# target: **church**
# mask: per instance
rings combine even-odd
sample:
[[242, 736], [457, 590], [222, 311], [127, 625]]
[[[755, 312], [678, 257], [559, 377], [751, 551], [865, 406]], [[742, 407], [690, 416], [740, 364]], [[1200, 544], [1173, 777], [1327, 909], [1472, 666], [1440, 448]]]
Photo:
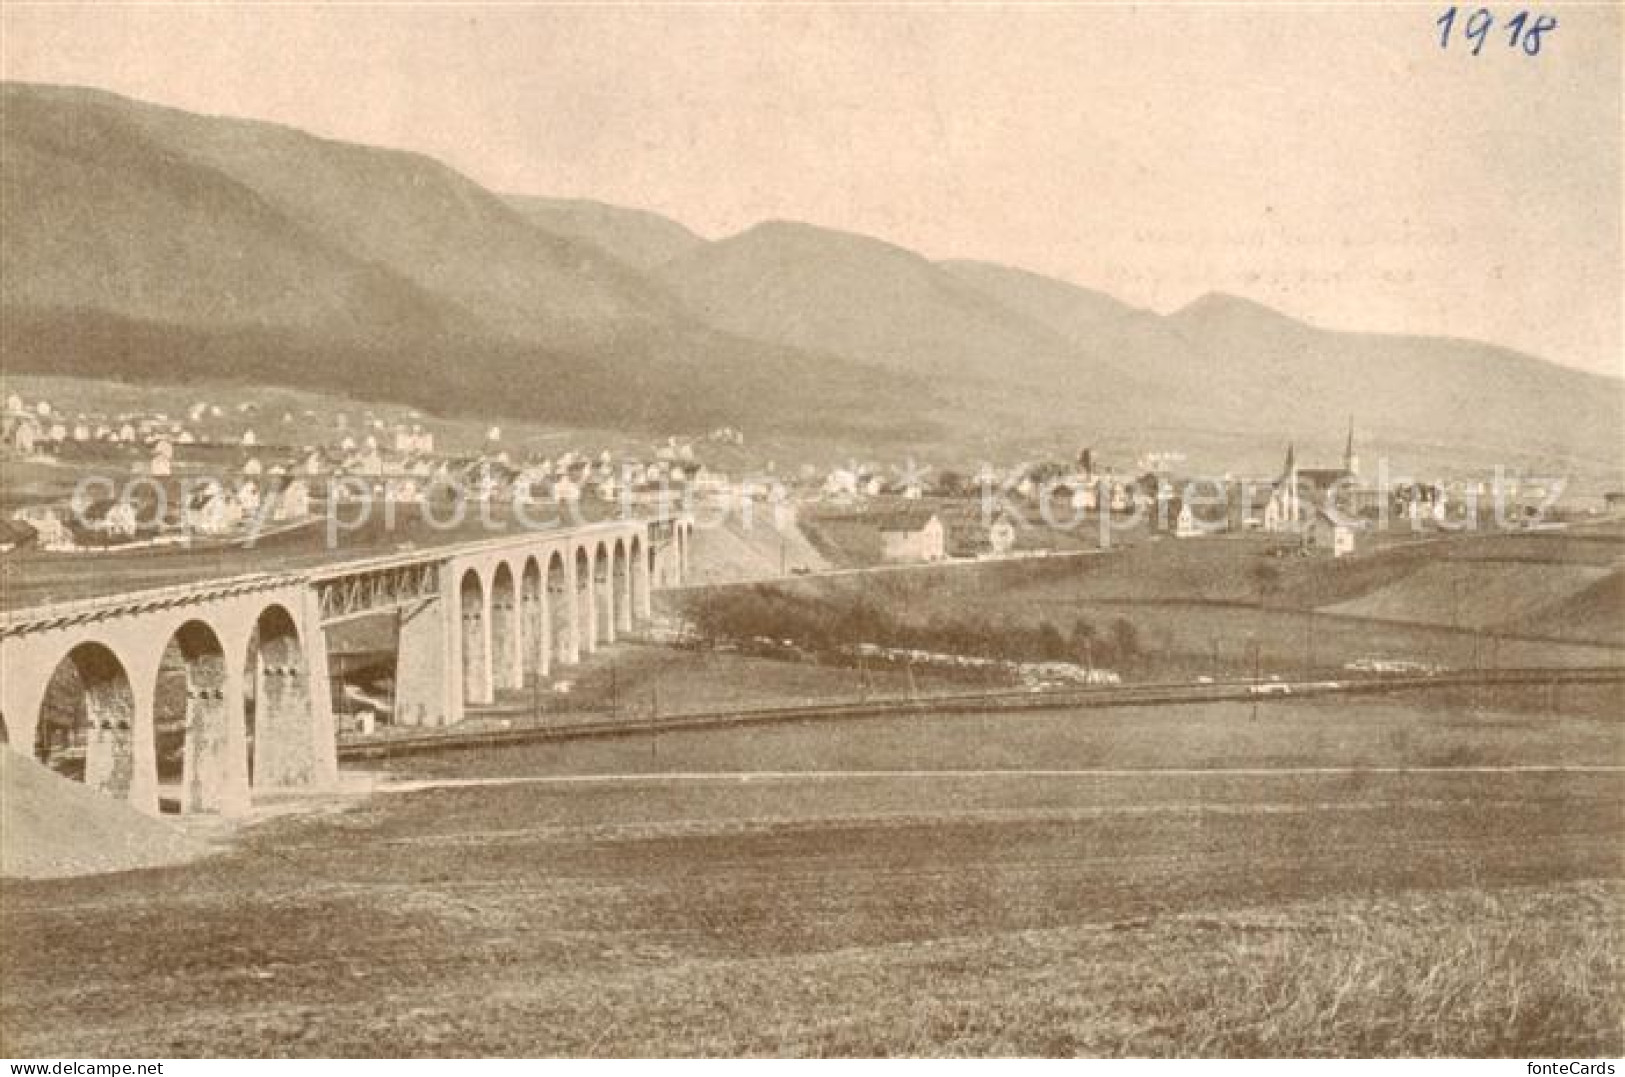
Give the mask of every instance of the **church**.
[[1360, 465], [1355, 451], [1353, 421], [1351, 416], [1341, 468], [1298, 468], [1295, 457], [1295, 447], [1289, 444], [1283, 469], [1276, 481], [1263, 510], [1261, 524], [1263, 531], [1300, 533], [1317, 512], [1337, 507], [1349, 511]]

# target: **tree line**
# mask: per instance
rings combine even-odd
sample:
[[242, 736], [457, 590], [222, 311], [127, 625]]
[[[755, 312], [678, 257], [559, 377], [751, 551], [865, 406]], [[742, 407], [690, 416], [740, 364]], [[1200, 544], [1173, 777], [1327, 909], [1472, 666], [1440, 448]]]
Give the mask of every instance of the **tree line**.
[[1119, 616], [1100, 626], [1080, 616], [1066, 629], [1046, 620], [1031, 624], [969, 613], [933, 612], [905, 620], [867, 596], [817, 596], [787, 592], [769, 584], [692, 594], [685, 603], [684, 615], [701, 644], [746, 643], [760, 639], [787, 640], [822, 657], [838, 655], [859, 644], [1018, 662], [1063, 661], [1129, 669], [1144, 655], [1139, 633], [1133, 623]]

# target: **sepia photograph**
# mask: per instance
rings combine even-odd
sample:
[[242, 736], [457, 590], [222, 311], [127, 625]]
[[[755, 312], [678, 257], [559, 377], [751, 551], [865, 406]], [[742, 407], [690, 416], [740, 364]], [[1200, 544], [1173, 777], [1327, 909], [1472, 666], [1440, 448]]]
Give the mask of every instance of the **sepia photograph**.
[[1614, 1075], [1625, 1026], [1625, 4], [1607, 2], [606, 2], [4, 2], [0, 29], [0, 1043], [10, 1074], [202, 1077], [197, 1061], [577, 1059], [1159, 1059], [1158, 1068], [1241, 1059], [1506, 1059], [1509, 1074]]

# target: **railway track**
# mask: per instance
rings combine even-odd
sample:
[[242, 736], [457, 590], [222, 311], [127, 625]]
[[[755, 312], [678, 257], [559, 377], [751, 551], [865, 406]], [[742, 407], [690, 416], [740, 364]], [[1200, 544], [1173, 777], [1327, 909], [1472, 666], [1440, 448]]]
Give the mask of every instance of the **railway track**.
[[[919, 715], [1108, 708], [1224, 702], [1262, 702], [1333, 695], [1375, 695], [1395, 692], [1470, 687], [1625, 684], [1625, 667], [1577, 667], [1562, 669], [1507, 669], [1488, 671], [1455, 671], [1432, 674], [1289, 681], [1226, 680], [1207, 683], [1176, 682], [1039, 690], [1009, 690], [688, 713], [552, 725], [533, 723], [494, 729], [458, 730], [343, 740], [337, 748], [341, 761], [372, 760], [444, 751], [467, 750], [533, 742], [596, 739], [806, 721], [854, 720], [912, 714]], [[527, 707], [484, 708], [481, 718], [531, 717]]]

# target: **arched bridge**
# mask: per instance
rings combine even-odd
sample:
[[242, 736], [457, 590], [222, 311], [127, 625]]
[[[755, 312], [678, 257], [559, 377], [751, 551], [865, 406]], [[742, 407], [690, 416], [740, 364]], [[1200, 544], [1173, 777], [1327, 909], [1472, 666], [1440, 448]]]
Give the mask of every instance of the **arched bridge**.
[[468, 704], [490, 703], [497, 693], [577, 662], [649, 617], [651, 591], [683, 583], [693, 521], [677, 518], [599, 522], [565, 530], [533, 532], [297, 571], [236, 576], [0, 614], [0, 716], [12, 748], [47, 755], [67, 741], [86, 783], [148, 812], [160, 810], [160, 790], [173, 790], [171, 807], [184, 812], [236, 813], [246, 809], [255, 789], [319, 789], [335, 782], [338, 766], [325, 630], [353, 619], [392, 614], [398, 626], [394, 711], [396, 724], [432, 726], [458, 722]]

